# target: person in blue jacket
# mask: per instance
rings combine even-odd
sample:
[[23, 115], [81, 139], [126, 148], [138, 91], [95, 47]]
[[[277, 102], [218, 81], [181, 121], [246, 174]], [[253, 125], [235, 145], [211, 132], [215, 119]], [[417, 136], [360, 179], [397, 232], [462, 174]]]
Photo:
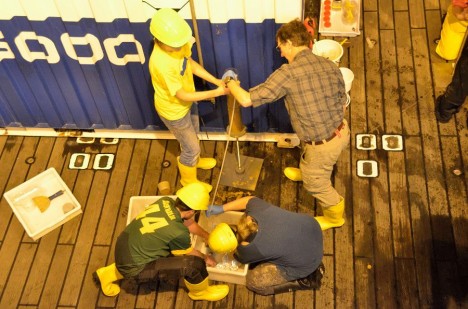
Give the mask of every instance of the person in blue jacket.
[[[293, 290], [319, 288], [324, 271], [324, 267], [321, 262], [323, 257], [323, 238], [320, 226], [316, 219], [311, 216], [287, 211], [271, 204], [259, 198], [248, 196], [228, 203], [221, 206], [217, 205], [210, 205], [207, 211], [207, 216], [219, 214], [227, 211], [246, 210], [237, 225], [237, 234], [238, 246], [233, 256], [240, 262], [251, 265], [246, 277], [246, 285], [248, 289], [262, 295], [270, 295]], [[210, 248], [216, 248], [222, 251], [224, 239], [227, 247], [231, 248], [228, 237], [218, 237], [212, 232], [208, 241]]]

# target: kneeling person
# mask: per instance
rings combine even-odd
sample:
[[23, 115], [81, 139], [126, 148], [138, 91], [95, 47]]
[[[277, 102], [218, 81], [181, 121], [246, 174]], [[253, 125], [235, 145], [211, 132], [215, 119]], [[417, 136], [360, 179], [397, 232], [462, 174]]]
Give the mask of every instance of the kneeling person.
[[207, 240], [209, 234], [195, 222], [194, 218], [197, 211], [206, 210], [209, 202], [209, 194], [201, 183], [192, 183], [178, 190], [176, 201], [169, 197], [163, 197], [148, 207], [133, 220], [118, 237], [115, 249], [115, 263], [97, 270], [93, 275], [95, 279], [99, 283], [104, 294], [108, 296], [115, 296], [121, 291], [117, 281], [124, 278], [135, 278], [139, 283], [157, 280], [160, 272], [177, 272], [183, 279], [189, 291], [188, 296], [194, 300], [201, 300], [216, 301], [226, 297], [230, 288], [226, 285], [209, 285], [206, 265], [215, 266], [216, 262], [211, 256], [203, 254], [191, 246], [190, 232]]
[[[219, 214], [225, 211], [245, 210], [245, 214], [241, 218], [237, 226], [237, 238], [239, 244], [234, 254], [235, 258], [240, 262], [251, 266], [247, 274], [246, 280], [247, 288], [261, 295], [268, 295], [300, 289], [319, 289], [324, 271], [324, 267], [321, 262], [323, 257], [323, 242], [322, 231], [318, 222], [312, 216], [290, 212], [273, 205], [261, 199], [253, 197], [244, 197], [221, 206], [213, 205], [208, 207], [207, 216]], [[209, 239], [209, 246], [221, 248], [220, 244], [216, 243], [220, 239], [213, 239], [213, 232]]]

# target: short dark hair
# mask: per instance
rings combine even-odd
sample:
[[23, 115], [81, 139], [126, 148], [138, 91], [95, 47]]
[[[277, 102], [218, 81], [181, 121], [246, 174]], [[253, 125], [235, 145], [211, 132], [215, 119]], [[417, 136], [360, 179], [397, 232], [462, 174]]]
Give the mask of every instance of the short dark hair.
[[276, 36], [276, 40], [282, 43], [286, 43], [288, 40], [291, 41], [292, 45], [296, 47], [301, 46], [309, 46], [312, 37], [303, 23], [298, 19], [296, 19], [282, 25], [277, 32]]
[[181, 211], [187, 211], [194, 210], [191, 208], [186, 204], [179, 198], [177, 198], [175, 202], [175, 207], [179, 209]]

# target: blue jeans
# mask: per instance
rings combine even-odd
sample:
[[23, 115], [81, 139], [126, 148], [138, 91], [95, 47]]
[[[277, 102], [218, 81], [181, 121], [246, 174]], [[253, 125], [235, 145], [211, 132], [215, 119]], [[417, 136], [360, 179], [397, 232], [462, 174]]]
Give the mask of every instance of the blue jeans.
[[177, 120], [168, 120], [161, 116], [160, 117], [166, 126], [174, 135], [180, 144], [181, 150], [179, 161], [183, 165], [191, 167], [196, 166], [200, 153], [200, 147], [197, 133], [199, 132], [198, 111], [198, 107], [196, 104], [192, 104], [191, 111], [181, 118]]

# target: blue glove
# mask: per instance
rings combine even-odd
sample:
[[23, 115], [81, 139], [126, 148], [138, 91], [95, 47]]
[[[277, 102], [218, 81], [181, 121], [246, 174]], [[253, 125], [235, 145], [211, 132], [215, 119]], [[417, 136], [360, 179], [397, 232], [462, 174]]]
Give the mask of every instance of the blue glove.
[[209, 205], [207, 210], [206, 212], [206, 216], [208, 217], [212, 215], [216, 215], [220, 214], [224, 212], [223, 206], [221, 205]]
[[226, 70], [221, 79], [224, 81], [229, 80], [227, 79], [232, 79], [236, 80], [238, 79], [238, 75], [235, 70], [236, 69], [230, 69]]

